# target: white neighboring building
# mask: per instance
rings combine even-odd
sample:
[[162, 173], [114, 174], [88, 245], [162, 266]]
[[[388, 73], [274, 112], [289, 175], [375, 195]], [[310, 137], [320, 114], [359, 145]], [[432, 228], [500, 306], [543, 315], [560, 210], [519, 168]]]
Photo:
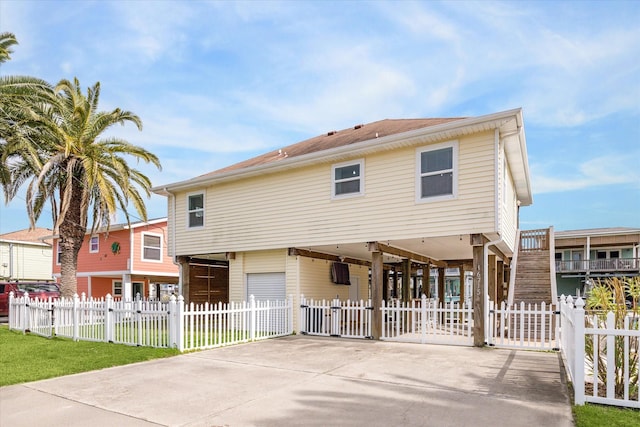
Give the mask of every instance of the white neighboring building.
[[0, 280], [5, 281], [52, 281], [52, 244], [45, 239], [52, 236], [52, 230], [44, 228], [37, 228], [30, 231], [27, 229], [0, 235]]

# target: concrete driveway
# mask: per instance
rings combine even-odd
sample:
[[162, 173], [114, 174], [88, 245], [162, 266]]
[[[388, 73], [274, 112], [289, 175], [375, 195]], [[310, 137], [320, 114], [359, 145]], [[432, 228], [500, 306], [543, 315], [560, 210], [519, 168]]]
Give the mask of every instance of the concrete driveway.
[[555, 353], [396, 343], [299, 336], [282, 338], [182, 355], [176, 357], [24, 384], [0, 388], [0, 426], [7, 426], [279, 426], [511, 426], [573, 426], [570, 405], [561, 369], [559, 355]]

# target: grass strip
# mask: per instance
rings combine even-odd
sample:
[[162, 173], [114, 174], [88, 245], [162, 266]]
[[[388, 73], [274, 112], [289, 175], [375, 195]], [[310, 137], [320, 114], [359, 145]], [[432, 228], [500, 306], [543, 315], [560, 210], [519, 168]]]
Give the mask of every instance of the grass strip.
[[22, 383], [128, 364], [160, 358], [175, 356], [181, 353], [176, 349], [145, 347], [137, 347], [100, 342], [74, 341], [58, 337], [49, 339], [38, 336], [10, 330], [6, 326], [0, 326], [0, 386]]

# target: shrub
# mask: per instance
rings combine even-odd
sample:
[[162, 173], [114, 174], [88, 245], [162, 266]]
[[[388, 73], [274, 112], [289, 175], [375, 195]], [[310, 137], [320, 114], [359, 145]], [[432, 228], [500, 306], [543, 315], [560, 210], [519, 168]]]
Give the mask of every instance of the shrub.
[[[602, 280], [598, 280], [594, 285], [587, 298], [585, 308], [587, 310], [586, 323], [587, 328], [617, 329], [638, 330], [640, 315], [640, 277], [626, 278], [619, 278], [615, 277]], [[629, 398], [637, 398], [638, 388], [638, 337], [617, 335], [614, 338], [614, 381], [616, 398], [625, 398], [625, 371], [629, 372], [629, 385], [628, 394]], [[607, 336], [588, 334], [585, 338], [585, 349], [588, 366], [594, 374], [594, 380], [603, 385], [602, 391], [607, 380]], [[608, 313], [613, 313], [613, 324], [607, 324]], [[594, 371], [597, 364], [597, 373]]]

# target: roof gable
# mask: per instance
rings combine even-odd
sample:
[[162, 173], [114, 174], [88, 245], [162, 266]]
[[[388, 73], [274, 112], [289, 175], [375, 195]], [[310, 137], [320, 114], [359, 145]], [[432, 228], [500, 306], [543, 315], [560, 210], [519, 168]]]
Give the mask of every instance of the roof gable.
[[291, 158], [313, 153], [345, 146], [382, 137], [437, 125], [463, 119], [464, 118], [429, 118], [425, 119], [386, 119], [366, 124], [362, 124], [338, 131], [333, 131], [281, 148], [212, 172], [201, 176], [212, 176], [223, 173], [280, 161], [286, 158]]
[[387, 119], [335, 132], [331, 132], [284, 147], [212, 172], [186, 180], [155, 187], [151, 190], [158, 194], [168, 196], [180, 191], [195, 191], [203, 187], [234, 180], [243, 179], [268, 173], [276, 173], [321, 162], [334, 162], [355, 156], [366, 156], [371, 153], [412, 145], [433, 143], [479, 132], [496, 131], [496, 136], [504, 146], [504, 150], [514, 181], [519, 202], [525, 207], [533, 203], [528, 163], [522, 109], [517, 108], [500, 112], [474, 117], [419, 119]]

